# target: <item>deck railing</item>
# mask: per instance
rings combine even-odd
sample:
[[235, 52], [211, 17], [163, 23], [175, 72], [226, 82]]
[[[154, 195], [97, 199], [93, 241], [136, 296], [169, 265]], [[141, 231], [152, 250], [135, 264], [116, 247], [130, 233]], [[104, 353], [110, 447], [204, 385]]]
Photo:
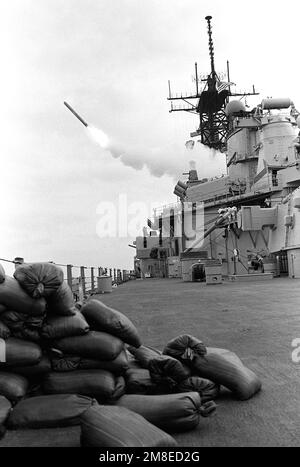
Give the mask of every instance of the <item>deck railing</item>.
[[[99, 266], [78, 266], [70, 264], [62, 264], [51, 261], [45, 261], [57, 265], [64, 271], [64, 279], [68, 284], [71, 289], [76, 300], [80, 299], [80, 292], [82, 291], [83, 295], [86, 296], [97, 292], [97, 278], [103, 276], [110, 276], [112, 279], [112, 284], [119, 285], [132, 279], [135, 278], [135, 274], [133, 270], [128, 270], [117, 268], [110, 268]], [[23, 258], [16, 258], [11, 260], [0, 258], [0, 262], [5, 262], [14, 264], [16, 266], [25, 262]]]

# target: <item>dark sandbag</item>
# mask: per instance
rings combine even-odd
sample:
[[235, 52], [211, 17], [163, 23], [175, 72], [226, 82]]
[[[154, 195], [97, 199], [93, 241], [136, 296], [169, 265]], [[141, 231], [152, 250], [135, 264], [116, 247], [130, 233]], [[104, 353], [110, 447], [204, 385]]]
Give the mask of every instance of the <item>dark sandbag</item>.
[[44, 316], [33, 316], [27, 315], [23, 313], [12, 311], [5, 311], [1, 316], [1, 320], [8, 326], [11, 331], [12, 336], [21, 339], [28, 340], [39, 343], [41, 339], [40, 330], [43, 324]]
[[5, 306], [8, 310], [12, 310], [29, 315], [35, 316], [39, 316], [44, 314], [46, 309], [46, 302], [44, 298], [34, 299], [27, 294], [21, 287], [16, 279], [6, 276], [5, 280], [0, 286], [0, 303]]
[[7, 365], [10, 366], [23, 366], [35, 365], [41, 360], [42, 356], [42, 352], [40, 347], [35, 343], [14, 338], [11, 337], [5, 341], [4, 358], [1, 358], [2, 353], [0, 348], [0, 351], [0, 368]]
[[261, 382], [254, 372], [246, 367], [244, 365], [236, 354], [228, 350], [208, 347], [207, 349], [207, 353], [204, 357], [196, 356], [192, 363], [194, 372], [200, 376], [208, 379], [231, 390], [237, 399], [242, 400], [249, 399], [261, 389]]
[[26, 377], [27, 378], [32, 378], [43, 376], [52, 371], [50, 359], [45, 355], [43, 355], [41, 359], [37, 364], [28, 366], [18, 366], [10, 367], [6, 370], [12, 371], [12, 372]]
[[151, 347], [141, 345], [139, 348], [132, 347], [130, 346], [129, 345], [128, 350], [135, 358], [139, 363], [141, 367], [147, 369], [149, 365], [150, 360], [156, 358], [160, 355], [162, 355], [162, 353], [158, 350]]
[[52, 294], [47, 299], [48, 313], [65, 316], [71, 316], [76, 314], [77, 309], [75, 308], [75, 304], [72, 291], [66, 282], [63, 282], [61, 286]]
[[0, 303], [0, 314], [1, 314], [8, 309], [3, 305]]
[[218, 397], [220, 390], [220, 386], [213, 382], [203, 378], [196, 376], [192, 376], [183, 381], [179, 383], [176, 387], [177, 392], [181, 393], [182, 392], [198, 392], [201, 398], [202, 403], [216, 399]]
[[40, 316], [34, 316], [28, 315], [24, 313], [13, 311], [5, 311], [1, 316], [1, 320], [12, 330], [19, 331], [26, 327], [32, 329], [40, 329], [42, 328], [45, 317], [44, 315]]
[[17, 401], [25, 396], [28, 388], [28, 381], [22, 376], [6, 372], [0, 371], [0, 395], [6, 397], [9, 401], [13, 402]]
[[5, 271], [2, 265], [0, 263], [0, 284], [4, 282], [5, 280]]
[[59, 339], [65, 337], [76, 336], [86, 334], [89, 330], [89, 326], [86, 321], [82, 314], [78, 311], [75, 312], [77, 313], [72, 316], [49, 316], [46, 320], [43, 325], [42, 332], [42, 337], [50, 339]]
[[98, 403], [94, 399], [84, 396], [73, 394], [52, 395], [33, 397], [20, 401], [14, 408], [8, 420], [7, 426], [11, 429], [30, 428], [51, 428], [80, 425], [80, 416], [93, 405]]
[[7, 419], [9, 416], [11, 409], [11, 404], [6, 397], [2, 396], [0, 396], [0, 440], [4, 435], [6, 430], [5, 425], [5, 423]]
[[132, 322], [125, 315], [118, 311], [105, 305], [102, 301], [91, 299], [82, 307], [81, 311], [90, 325], [92, 329], [109, 333], [119, 338], [125, 342], [135, 347], [139, 347], [142, 344], [136, 328]]
[[102, 369], [107, 370], [115, 374], [119, 375], [124, 373], [128, 368], [128, 364], [127, 355], [124, 349], [114, 360], [108, 361], [101, 361], [93, 359], [89, 359], [81, 357], [73, 356], [68, 356], [56, 357], [51, 359], [52, 365], [53, 370], [58, 372], [67, 371], [73, 371], [77, 369]]
[[187, 431], [195, 428], [199, 424], [200, 415], [201, 399], [199, 393], [195, 392], [180, 394], [152, 395], [123, 395], [116, 403], [116, 405], [124, 407], [143, 416], [148, 421], [158, 427], [169, 432], [178, 432]]
[[151, 395], [156, 394], [164, 394], [169, 392], [169, 388], [163, 385], [159, 385], [154, 382], [151, 378], [150, 373], [148, 369], [138, 368], [130, 368], [125, 372], [126, 386], [126, 393], [131, 394]]
[[68, 373], [61, 373], [55, 372], [48, 374], [44, 380], [43, 389], [46, 394], [80, 394], [90, 396], [102, 400], [115, 400], [125, 393], [125, 381], [123, 377], [116, 376], [105, 370], [76, 370]]
[[85, 447], [141, 447], [145, 448], [150, 447], [172, 447], [177, 445], [176, 441], [169, 435], [153, 425], [140, 415], [129, 410], [124, 407], [112, 406], [94, 406], [87, 410], [81, 417], [81, 444]]
[[80, 336], [67, 337], [53, 342], [53, 347], [63, 352], [64, 354], [73, 355], [100, 360], [114, 360], [120, 353], [123, 349], [124, 344], [120, 339], [116, 337], [103, 332], [90, 331], [90, 332], [84, 335]]
[[187, 379], [191, 374], [190, 370], [182, 365], [180, 361], [168, 356], [163, 355], [156, 358], [150, 360], [148, 368], [149, 368], [150, 375], [153, 381], [158, 384], [166, 384], [171, 390], [179, 383]]
[[118, 356], [114, 360], [108, 361], [82, 358], [79, 364], [79, 369], [102, 369], [107, 370], [115, 374], [120, 375], [126, 372], [129, 367], [128, 362], [126, 351], [122, 350]]
[[58, 289], [62, 283], [64, 278], [62, 269], [55, 265], [50, 263], [35, 263], [29, 264], [21, 264], [14, 272], [14, 276], [25, 291], [33, 298], [48, 297]]
[[12, 332], [12, 336], [16, 338], [29, 341], [34, 342], [37, 344], [41, 344], [42, 339], [41, 338], [39, 331], [37, 329], [33, 329], [25, 327], [20, 331], [14, 331]]
[[163, 353], [179, 360], [188, 362], [193, 360], [194, 357], [198, 355], [202, 356], [206, 354], [206, 348], [202, 342], [198, 339], [190, 335], [181, 335], [168, 342], [166, 346], [163, 351]]
[[4, 322], [0, 321], [0, 338], [5, 340], [9, 338], [11, 334], [10, 330]]

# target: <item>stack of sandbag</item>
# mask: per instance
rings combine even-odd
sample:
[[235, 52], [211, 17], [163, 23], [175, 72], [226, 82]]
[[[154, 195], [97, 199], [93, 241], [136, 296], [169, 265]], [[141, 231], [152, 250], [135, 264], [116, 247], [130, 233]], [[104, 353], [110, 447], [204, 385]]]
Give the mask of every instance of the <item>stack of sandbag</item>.
[[[126, 373], [127, 387], [127, 393], [131, 393], [148, 395], [191, 392], [197, 391], [200, 394], [202, 403], [204, 403], [215, 399], [219, 392], [219, 386], [213, 382], [198, 376], [193, 376], [191, 368], [184, 363], [174, 358], [162, 354], [159, 350], [144, 346], [142, 346], [137, 349], [129, 346], [128, 350], [135, 358]], [[201, 342], [201, 352], [206, 352], [205, 348]]]
[[[82, 315], [75, 309], [72, 291], [64, 282], [62, 270], [53, 264], [47, 263], [23, 264], [16, 269], [13, 278], [6, 276], [0, 285], [0, 371], [5, 373], [1, 377], [2, 389], [13, 403], [32, 392], [32, 388], [48, 373], [52, 370], [48, 352], [53, 339], [69, 336], [80, 335], [88, 332], [89, 327]], [[13, 379], [14, 384], [7, 385]], [[11, 394], [7, 393], [10, 388]]]
[[166, 346], [162, 353], [178, 359], [182, 362], [190, 366], [192, 372], [200, 377], [207, 378], [217, 384], [225, 387], [231, 391], [237, 399], [244, 400], [249, 399], [261, 389], [261, 382], [255, 373], [246, 367], [235, 353], [225, 349], [213, 348], [207, 347], [205, 354], [200, 348], [200, 341], [192, 336], [186, 335], [182, 335], [170, 341]]
[[52, 355], [51, 359], [53, 372], [46, 376], [43, 386], [44, 392], [49, 394], [71, 392], [82, 394], [95, 397], [101, 402], [116, 401], [125, 391], [125, 381], [123, 376], [128, 367], [128, 361], [125, 349], [125, 343], [137, 346], [142, 345], [137, 330], [133, 324], [126, 316], [96, 300], [90, 300], [76, 313], [84, 318], [88, 324], [90, 330], [83, 335], [71, 336], [52, 336]]
[[25, 396], [29, 389], [30, 385], [26, 375], [19, 373], [19, 368], [22, 369], [27, 366], [34, 366], [38, 365], [42, 358], [42, 352], [39, 342], [39, 333], [38, 329], [41, 328], [46, 311], [46, 302], [44, 298], [35, 299], [29, 296], [20, 285], [16, 279], [3, 274], [3, 267], [1, 271], [0, 296], [0, 395], [4, 396], [13, 404]]
[[123, 341], [116, 337], [104, 332], [90, 331], [84, 316], [77, 310], [75, 315], [47, 321], [43, 329], [44, 337], [50, 339], [52, 372], [47, 374], [43, 382], [43, 391], [47, 394], [59, 394], [72, 393], [95, 397], [101, 400], [113, 400], [123, 394], [125, 389], [125, 381], [121, 375], [127, 367], [127, 361]]

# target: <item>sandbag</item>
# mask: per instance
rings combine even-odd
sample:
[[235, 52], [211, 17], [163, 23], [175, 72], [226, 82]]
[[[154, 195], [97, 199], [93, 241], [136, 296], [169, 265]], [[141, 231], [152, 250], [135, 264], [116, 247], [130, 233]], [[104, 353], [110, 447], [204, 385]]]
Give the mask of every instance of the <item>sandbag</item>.
[[33, 365], [25, 366], [24, 365], [20, 366], [9, 367], [7, 370], [12, 371], [12, 372], [26, 377], [27, 378], [31, 378], [40, 377], [52, 371], [50, 359], [45, 355], [43, 355], [41, 359], [38, 363]]
[[0, 284], [0, 304], [4, 305], [8, 310], [12, 310], [29, 315], [35, 316], [44, 315], [46, 308], [46, 302], [44, 298], [34, 299], [27, 294], [21, 287], [16, 279], [6, 276], [5, 281]]
[[[32, 342], [22, 340], [10, 337], [4, 343], [4, 347], [3, 352], [0, 353], [0, 368], [4, 366], [22, 366], [35, 365], [41, 360], [42, 356], [42, 352], [40, 347], [36, 344]], [[2, 353], [5, 353], [4, 358], [1, 358]]]
[[107, 370], [115, 374], [119, 375], [124, 373], [128, 368], [128, 364], [127, 355], [124, 349], [114, 360], [108, 361], [101, 361], [93, 359], [89, 359], [76, 356], [70, 356], [52, 357], [51, 361], [53, 370], [58, 372], [65, 371], [73, 371], [77, 369], [102, 369]]
[[176, 386], [177, 393], [186, 392], [198, 392], [201, 398], [202, 403], [204, 403], [215, 399], [218, 397], [220, 390], [220, 386], [213, 382], [203, 378], [196, 376], [192, 376], [181, 382]]
[[79, 365], [79, 369], [102, 369], [107, 370], [117, 375], [121, 375], [121, 374], [125, 373], [129, 366], [126, 353], [123, 349], [118, 356], [114, 360], [108, 361], [91, 359], [81, 358]]
[[0, 395], [6, 397], [9, 401], [13, 402], [17, 401], [25, 396], [28, 388], [28, 381], [22, 376], [6, 372], [0, 371]]
[[103, 332], [90, 331], [89, 333], [81, 336], [76, 336], [68, 337], [58, 340], [54, 340], [53, 347], [61, 351], [65, 354], [74, 355], [100, 360], [114, 360], [120, 353], [124, 345], [120, 339], [116, 337]]
[[80, 416], [93, 405], [98, 403], [94, 399], [84, 396], [72, 394], [58, 395], [53, 395], [33, 397], [18, 402], [11, 413], [7, 423], [8, 429], [33, 428], [31, 429], [42, 428], [51, 428], [80, 425]]
[[0, 303], [0, 314], [1, 314], [8, 309], [3, 305]]
[[32, 316], [17, 312], [13, 311], [5, 311], [1, 316], [2, 321], [9, 327], [12, 336], [21, 339], [28, 340], [39, 343], [41, 339], [40, 330], [43, 324], [44, 316]]
[[6, 397], [2, 396], [0, 396], [0, 441], [3, 436], [4, 436], [6, 429], [4, 424], [9, 416], [11, 409], [11, 404]]
[[246, 367], [235, 353], [225, 349], [211, 348], [207, 347], [207, 353], [204, 357], [196, 356], [192, 362], [193, 370], [195, 373], [201, 377], [207, 378], [212, 381], [227, 388], [232, 391], [236, 398], [240, 400], [247, 400], [257, 393], [261, 388], [261, 382], [255, 373]]
[[124, 407], [112, 406], [94, 406], [87, 410], [81, 417], [81, 445], [85, 447], [95, 447], [99, 448], [108, 447], [141, 447], [145, 448], [150, 447], [172, 447], [177, 445], [175, 439], [150, 423], [140, 415], [129, 410]]
[[179, 360], [188, 362], [193, 360], [194, 357], [198, 355], [202, 356], [206, 354], [206, 348], [202, 342], [198, 339], [190, 335], [181, 335], [168, 342], [166, 346], [163, 351], [163, 353]]
[[76, 370], [71, 372], [65, 373], [52, 372], [47, 375], [44, 380], [43, 387], [45, 394], [80, 394], [93, 397], [102, 400], [115, 400], [125, 393], [125, 381], [123, 377], [114, 375], [106, 370]]
[[76, 314], [76, 310], [72, 291], [66, 282], [63, 282], [61, 286], [53, 293], [47, 298], [47, 309], [50, 314], [53, 314], [65, 316], [71, 316]]
[[164, 385], [159, 385], [154, 382], [151, 378], [150, 373], [148, 369], [138, 368], [130, 368], [125, 372], [126, 386], [126, 393], [131, 394], [151, 395], [158, 394], [164, 394], [169, 392], [169, 388]]
[[148, 421], [158, 427], [169, 432], [178, 432], [187, 431], [193, 429], [198, 425], [200, 417], [201, 398], [198, 392], [190, 392], [182, 394], [150, 395], [123, 395], [116, 403], [116, 405], [124, 407], [143, 416]]
[[41, 329], [43, 325], [44, 316], [34, 316], [28, 315], [24, 313], [13, 311], [4, 311], [1, 316], [1, 320], [12, 330], [17, 331], [21, 331], [25, 327], [32, 329]]
[[135, 358], [139, 363], [141, 367], [147, 369], [149, 365], [150, 360], [157, 357], [162, 354], [160, 351], [151, 347], [141, 345], [139, 348], [132, 347], [130, 346], [129, 345], [128, 350]]
[[48, 297], [60, 287], [64, 278], [62, 269], [51, 263], [34, 263], [30, 264], [29, 263], [18, 266], [14, 273], [14, 276], [24, 290], [33, 298]]
[[59, 338], [74, 336], [86, 334], [89, 330], [89, 326], [83, 316], [80, 312], [76, 311], [76, 313], [72, 316], [49, 316], [44, 323], [41, 334], [44, 338], [51, 339], [61, 339]]
[[5, 271], [2, 265], [0, 263], [0, 284], [4, 282], [5, 280]]
[[191, 374], [191, 372], [181, 364], [181, 362], [171, 357], [163, 355], [156, 358], [150, 360], [148, 368], [149, 368], [150, 375], [153, 381], [158, 384], [166, 384], [171, 390], [179, 383], [187, 379]]
[[10, 330], [4, 322], [0, 321], [0, 338], [5, 340], [9, 338], [11, 334]]
[[142, 343], [137, 330], [133, 323], [122, 313], [114, 309], [109, 307], [100, 301], [92, 299], [87, 302], [82, 308], [81, 311], [90, 325], [92, 329], [109, 333], [119, 338], [125, 342], [135, 347], [139, 347]]

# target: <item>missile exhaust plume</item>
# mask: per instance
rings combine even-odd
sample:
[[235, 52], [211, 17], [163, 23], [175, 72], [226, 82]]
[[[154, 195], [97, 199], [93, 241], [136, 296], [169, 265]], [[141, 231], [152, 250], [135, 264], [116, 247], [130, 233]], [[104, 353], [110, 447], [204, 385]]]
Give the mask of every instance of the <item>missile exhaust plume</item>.
[[87, 131], [92, 139], [104, 149], [108, 148], [109, 150], [109, 144], [110, 142], [108, 137], [105, 132], [100, 129], [96, 128], [92, 126], [88, 126], [87, 129]]
[[109, 139], [107, 135], [101, 130], [89, 125], [65, 100], [64, 104], [73, 114], [86, 128], [89, 135], [92, 139], [104, 149], [108, 147], [109, 143]]
[[[135, 145], [131, 147], [109, 139], [105, 132], [88, 124], [66, 101], [64, 104], [85, 127], [89, 137], [103, 149], [109, 152], [112, 157], [120, 160], [123, 164], [136, 170], [142, 170], [145, 168], [149, 169], [150, 174], [156, 177], [160, 177], [167, 175], [171, 177], [176, 181], [182, 174], [182, 169], [188, 166], [195, 161], [190, 161], [190, 150], [187, 148], [182, 149], [178, 144], [170, 144], [164, 147], [157, 147], [147, 148]], [[220, 175], [226, 171], [224, 158], [223, 164], [221, 158], [216, 157], [217, 151], [212, 150], [202, 147], [201, 162], [201, 171], [198, 178], [210, 176], [217, 173]]]

